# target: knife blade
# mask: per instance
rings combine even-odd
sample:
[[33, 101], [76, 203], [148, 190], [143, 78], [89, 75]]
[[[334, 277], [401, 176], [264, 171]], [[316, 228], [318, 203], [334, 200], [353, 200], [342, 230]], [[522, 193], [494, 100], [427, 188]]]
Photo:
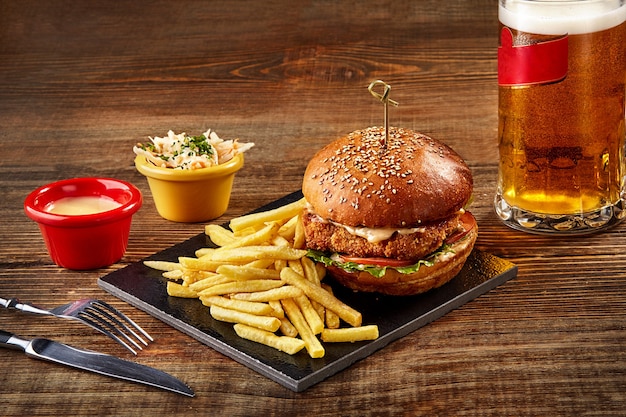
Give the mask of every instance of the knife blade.
[[35, 338], [31, 340], [24, 340], [9, 332], [0, 330], [0, 346], [23, 351], [29, 356], [38, 359], [45, 360], [96, 373], [129, 381], [148, 385], [192, 397], [196, 394], [184, 383], [178, 379], [160, 370], [116, 357], [98, 352], [80, 349], [44, 338]]

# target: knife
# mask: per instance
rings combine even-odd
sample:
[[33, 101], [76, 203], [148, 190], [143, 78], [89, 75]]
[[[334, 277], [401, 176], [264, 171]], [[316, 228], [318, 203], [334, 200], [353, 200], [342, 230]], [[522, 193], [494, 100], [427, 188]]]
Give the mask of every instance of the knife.
[[92, 351], [84, 350], [43, 338], [36, 338], [29, 341], [21, 339], [11, 333], [0, 330], [0, 346], [24, 351], [27, 355], [37, 359], [45, 360], [109, 376], [156, 387], [192, 397], [196, 394], [184, 383], [176, 378], [162, 371], [113, 356]]

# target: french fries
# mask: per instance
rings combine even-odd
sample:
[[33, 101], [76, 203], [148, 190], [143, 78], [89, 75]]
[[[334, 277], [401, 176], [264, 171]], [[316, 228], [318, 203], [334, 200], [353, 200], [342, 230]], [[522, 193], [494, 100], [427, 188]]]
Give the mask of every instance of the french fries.
[[302, 312], [293, 299], [280, 300], [287, 316], [304, 342], [306, 350], [312, 358], [320, 358], [324, 356], [325, 350], [311, 328], [309, 326]]
[[224, 246], [230, 244], [236, 240], [236, 239], [232, 231], [226, 229], [218, 225], [213, 224], [205, 225], [205, 234], [210, 237], [212, 242], [219, 246]]
[[361, 313], [345, 304], [329, 293], [320, 286], [317, 286], [310, 282], [290, 268], [284, 268], [280, 274], [282, 280], [301, 289], [307, 296], [323, 305], [327, 308], [334, 312], [342, 319], [353, 326], [360, 326], [362, 321], [362, 317]]
[[167, 284], [167, 293], [171, 296], [182, 298], [198, 298], [198, 293], [186, 286], [180, 284], [170, 280]]
[[324, 328], [324, 324], [320, 316], [313, 306], [311, 302], [304, 294], [296, 297], [290, 297], [295, 301], [313, 334], [320, 334]]
[[242, 216], [231, 220], [229, 225], [231, 230], [234, 232], [240, 231], [246, 228], [265, 223], [275, 221], [283, 221], [288, 220], [295, 216], [299, 215], [305, 207], [307, 201], [303, 198], [297, 201], [280, 207], [275, 209], [259, 213], [254, 213]]
[[296, 287], [288, 285], [283, 286], [263, 291], [231, 294], [231, 299], [262, 302], [277, 301], [287, 298], [294, 298], [303, 296], [302, 290]]
[[368, 340], [376, 340], [379, 336], [378, 327], [374, 325], [367, 325], [365, 326], [336, 329], [330, 329], [326, 328], [321, 331], [321, 339], [325, 342], [352, 342]]
[[279, 329], [281, 323], [278, 318], [270, 316], [261, 316], [221, 307], [217, 305], [211, 305], [210, 310], [210, 314], [214, 319], [227, 322], [244, 324], [271, 332], [274, 332]]
[[233, 328], [239, 337], [269, 346], [291, 355], [305, 349], [311, 358], [321, 358], [326, 354], [322, 342], [353, 342], [378, 338], [378, 327], [374, 325], [362, 326], [362, 314], [336, 298], [330, 286], [323, 282], [326, 271], [323, 265], [317, 264], [306, 256], [301, 213], [307, 202], [303, 199], [269, 211], [251, 214], [230, 220], [229, 229], [215, 225], [205, 225], [205, 232], [216, 246], [195, 250], [195, 256], [180, 256], [178, 262], [156, 261], [145, 261], [146, 266], [159, 270], [168, 281], [167, 290], [170, 296], [200, 299], [215, 320], [233, 323]]
[[284, 285], [283, 281], [275, 280], [250, 280], [248, 281], [236, 281], [219, 284], [207, 288], [197, 293], [201, 297], [205, 297], [213, 295], [220, 295], [247, 292], [256, 292], [269, 290]]
[[236, 300], [220, 296], [200, 297], [203, 304], [209, 306], [214, 305], [228, 309], [261, 316], [274, 316], [275, 311], [269, 304], [242, 300]]
[[278, 336], [274, 333], [265, 331], [260, 329], [243, 324], [238, 323], [234, 325], [235, 332], [242, 338], [261, 343], [292, 355], [296, 353], [305, 347], [305, 342], [294, 337], [284, 336]]

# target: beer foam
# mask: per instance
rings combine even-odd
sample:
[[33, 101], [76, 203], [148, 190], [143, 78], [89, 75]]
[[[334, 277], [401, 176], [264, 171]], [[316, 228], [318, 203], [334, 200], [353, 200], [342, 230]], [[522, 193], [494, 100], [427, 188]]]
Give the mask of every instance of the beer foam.
[[546, 35], [582, 34], [596, 32], [612, 28], [626, 21], [626, 3], [620, 4], [620, 0], [599, 1], [595, 0], [581, 1], [562, 1], [556, 0], [532, 1], [506, 0], [506, 7], [499, 5], [499, 19], [502, 24], [513, 29], [528, 33]]

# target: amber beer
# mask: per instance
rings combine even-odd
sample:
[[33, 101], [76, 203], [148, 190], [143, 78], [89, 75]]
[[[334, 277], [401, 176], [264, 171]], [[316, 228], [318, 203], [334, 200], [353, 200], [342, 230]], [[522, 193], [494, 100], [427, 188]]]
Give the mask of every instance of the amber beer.
[[623, 0], [599, 1], [500, 1], [501, 42], [498, 55], [499, 107], [498, 137], [500, 154], [498, 188], [495, 203], [497, 214], [510, 226], [527, 231], [584, 233], [601, 229], [617, 223], [626, 215], [625, 162], [626, 4]]

